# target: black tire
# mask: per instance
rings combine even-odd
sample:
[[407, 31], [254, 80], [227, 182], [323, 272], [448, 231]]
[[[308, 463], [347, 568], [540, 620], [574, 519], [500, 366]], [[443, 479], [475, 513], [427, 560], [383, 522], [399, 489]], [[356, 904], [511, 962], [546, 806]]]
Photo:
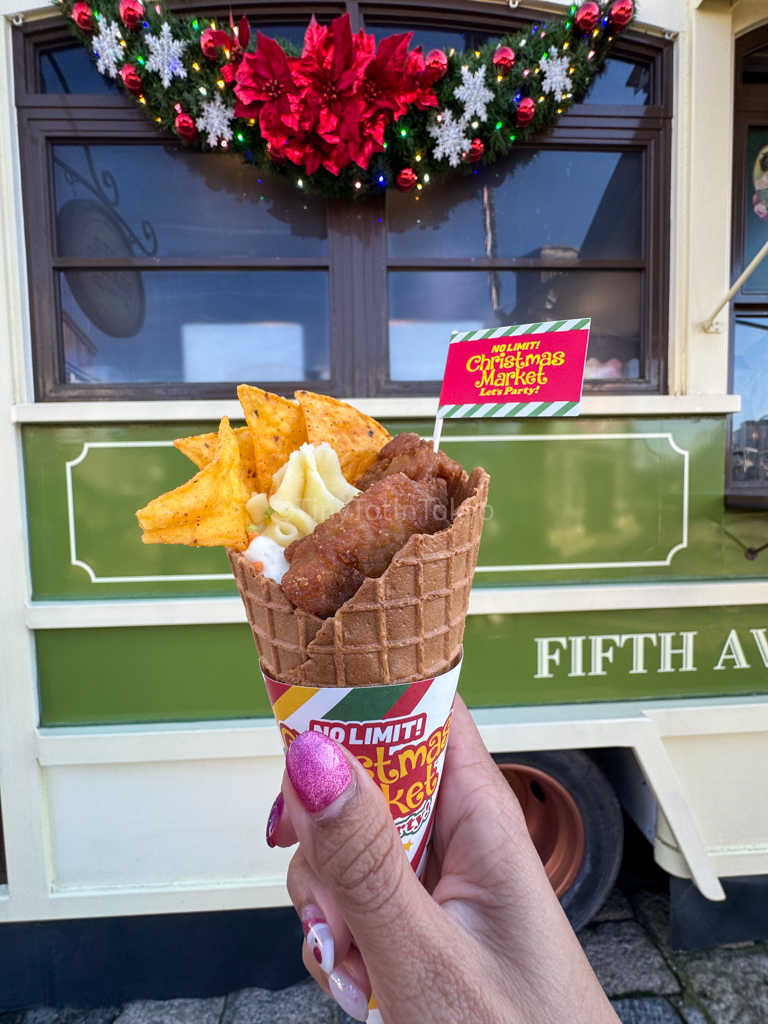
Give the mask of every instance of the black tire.
[[561, 898], [561, 903], [575, 932], [583, 928], [602, 907], [616, 880], [623, 854], [624, 829], [621, 809], [612, 786], [601, 770], [583, 751], [552, 751], [527, 753], [493, 754], [494, 760], [499, 764], [521, 764], [537, 769], [549, 775], [563, 786], [573, 797], [583, 820], [585, 839], [583, 860], [574, 881]]

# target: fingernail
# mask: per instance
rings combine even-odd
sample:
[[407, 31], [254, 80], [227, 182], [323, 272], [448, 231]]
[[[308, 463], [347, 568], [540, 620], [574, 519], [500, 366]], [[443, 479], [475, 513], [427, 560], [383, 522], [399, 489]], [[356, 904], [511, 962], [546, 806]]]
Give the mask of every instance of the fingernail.
[[284, 798], [282, 792], [280, 792], [274, 802], [271, 808], [266, 828], [266, 841], [268, 846], [273, 849], [276, 844], [273, 836], [283, 813], [284, 805]]
[[288, 749], [286, 765], [289, 778], [306, 809], [313, 814], [317, 814], [330, 806], [348, 789], [353, 778], [351, 769], [339, 746], [323, 733], [308, 730], [295, 738]]
[[331, 995], [343, 1011], [355, 1020], [365, 1022], [368, 1018], [368, 1001], [363, 992], [345, 972], [339, 969], [331, 973], [329, 977], [329, 987]]
[[331, 931], [319, 908], [313, 905], [309, 905], [303, 910], [301, 917], [304, 934], [309, 948], [321, 968], [328, 974], [332, 972], [334, 965], [334, 943]]

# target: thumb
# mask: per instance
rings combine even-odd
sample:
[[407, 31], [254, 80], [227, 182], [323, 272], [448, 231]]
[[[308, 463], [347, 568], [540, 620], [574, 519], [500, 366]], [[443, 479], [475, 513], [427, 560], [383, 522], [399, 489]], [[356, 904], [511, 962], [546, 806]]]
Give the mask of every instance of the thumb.
[[420, 905], [431, 903], [409, 864], [384, 796], [355, 757], [322, 733], [312, 731], [300, 734], [289, 747], [285, 765], [290, 785], [285, 786], [285, 803], [305, 858], [317, 876], [333, 897], [366, 960], [391, 960], [395, 953], [394, 930], [411, 917]]

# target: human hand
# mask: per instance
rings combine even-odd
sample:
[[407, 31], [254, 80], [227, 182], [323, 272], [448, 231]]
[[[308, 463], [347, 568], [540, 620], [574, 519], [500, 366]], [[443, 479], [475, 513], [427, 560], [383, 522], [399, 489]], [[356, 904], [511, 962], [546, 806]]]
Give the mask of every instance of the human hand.
[[355, 1019], [365, 1020], [371, 989], [385, 1024], [617, 1024], [617, 1020], [553, 892], [528, 833], [519, 804], [487, 752], [465, 704], [457, 696], [437, 806], [431, 851], [422, 887], [409, 864], [382, 793], [355, 758], [321, 733], [302, 733], [290, 746], [282, 789], [271, 815], [267, 833], [269, 845], [288, 846], [300, 842], [288, 872], [289, 894], [305, 926], [304, 963], [317, 982]]

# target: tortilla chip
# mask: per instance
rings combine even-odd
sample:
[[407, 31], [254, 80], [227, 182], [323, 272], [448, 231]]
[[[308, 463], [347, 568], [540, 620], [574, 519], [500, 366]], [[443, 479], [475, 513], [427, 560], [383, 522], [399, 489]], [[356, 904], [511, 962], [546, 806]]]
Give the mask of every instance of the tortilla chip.
[[153, 500], [136, 514], [143, 531], [143, 543], [185, 544], [192, 546], [230, 546], [242, 551], [248, 547], [249, 539], [246, 527], [249, 519], [245, 505], [250, 495], [241, 478], [238, 442], [227, 418], [223, 417], [220, 424], [217, 450], [211, 461], [187, 483]]
[[237, 390], [239, 399], [244, 411], [253, 442], [255, 462], [258, 476], [257, 491], [269, 493], [272, 486], [272, 475], [286, 463], [291, 453], [308, 440], [303, 413], [300, 406], [289, 400], [249, 385], [241, 384]]
[[380, 450], [391, 438], [387, 431], [375, 420], [338, 399], [305, 391], [297, 391], [296, 397], [304, 413], [308, 442], [316, 444], [326, 441], [337, 451], [343, 476], [353, 485], [372, 464]]
[[[174, 446], [194, 462], [201, 469], [208, 465], [215, 456], [218, 446], [218, 434], [216, 432], [173, 440]], [[260, 489], [252, 439], [250, 429], [246, 426], [234, 428], [234, 434], [237, 440], [240, 454], [240, 471], [243, 482], [250, 494]]]

